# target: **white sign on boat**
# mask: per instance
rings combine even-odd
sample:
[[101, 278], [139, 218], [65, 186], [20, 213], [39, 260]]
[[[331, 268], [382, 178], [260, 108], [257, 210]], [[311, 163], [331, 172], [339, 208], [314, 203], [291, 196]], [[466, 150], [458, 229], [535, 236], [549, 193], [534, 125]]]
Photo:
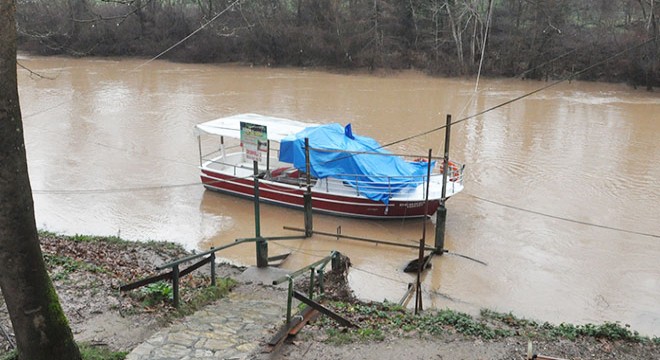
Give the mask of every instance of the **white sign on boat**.
[[246, 156], [248, 159], [262, 162], [262, 154], [267, 153], [268, 149], [267, 126], [263, 125], [255, 124], [244, 122], [240, 122], [241, 140], [241, 144], [244, 148]]

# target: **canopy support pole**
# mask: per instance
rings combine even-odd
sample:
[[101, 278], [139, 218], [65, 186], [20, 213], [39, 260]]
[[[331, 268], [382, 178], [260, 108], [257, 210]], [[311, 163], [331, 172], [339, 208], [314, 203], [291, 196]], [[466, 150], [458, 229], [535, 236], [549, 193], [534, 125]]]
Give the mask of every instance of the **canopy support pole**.
[[304, 215], [305, 237], [311, 237], [313, 234], [312, 202], [311, 189], [311, 173], [310, 154], [309, 139], [305, 137], [305, 151], [306, 173], [306, 183], [307, 187], [305, 192], [303, 196], [304, 200]]

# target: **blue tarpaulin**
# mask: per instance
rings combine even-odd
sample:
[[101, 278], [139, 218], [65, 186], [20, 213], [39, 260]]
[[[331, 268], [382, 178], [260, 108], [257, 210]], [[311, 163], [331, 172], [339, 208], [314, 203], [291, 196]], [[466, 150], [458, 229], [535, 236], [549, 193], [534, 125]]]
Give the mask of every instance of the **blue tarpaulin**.
[[[427, 173], [427, 162], [409, 162], [397, 156], [392, 156], [390, 152], [382, 148], [378, 142], [371, 138], [353, 134], [350, 123], [345, 128], [338, 124], [329, 124], [307, 128], [293, 135], [282, 139], [280, 146], [280, 161], [291, 163], [301, 171], [306, 171], [305, 152], [305, 138], [309, 138], [310, 153], [311, 175], [317, 178], [331, 177], [341, 179], [348, 185], [358, 189], [360, 193], [372, 200], [388, 204], [390, 195], [395, 194], [408, 187], [415, 187], [425, 180]], [[355, 154], [350, 152], [366, 152], [386, 154], [391, 156], [369, 154]], [[341, 150], [347, 152], [333, 152], [318, 150], [310, 149]]]

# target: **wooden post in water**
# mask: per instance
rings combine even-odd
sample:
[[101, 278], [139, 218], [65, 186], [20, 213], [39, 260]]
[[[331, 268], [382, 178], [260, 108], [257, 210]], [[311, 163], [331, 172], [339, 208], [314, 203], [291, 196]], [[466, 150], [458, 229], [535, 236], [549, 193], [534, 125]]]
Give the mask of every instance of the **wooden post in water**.
[[257, 267], [259, 268], [268, 267], [268, 245], [266, 240], [261, 237], [260, 230], [260, 215], [259, 192], [258, 162], [253, 160], [254, 184], [254, 198], [255, 220], [255, 237], [257, 238], [256, 245], [256, 253]]
[[435, 250], [436, 254], [441, 255], [444, 251], [445, 229], [447, 210], [445, 206], [446, 194], [446, 186], [448, 170], [449, 158], [450, 131], [451, 123], [451, 116], [449, 113], [446, 118], [445, 137], [443, 165], [442, 191], [441, 196], [440, 205], [437, 211], [436, 216]]
[[[424, 252], [426, 241], [426, 220], [423, 224], [422, 238], [420, 242], [419, 250], [418, 265], [416, 283], [416, 290], [415, 309], [414, 314], [417, 315], [423, 310], [421, 280], [421, 274], [425, 269]], [[427, 163], [427, 171], [425, 199], [425, 214], [428, 213], [428, 200], [430, 189], [430, 184], [432, 153], [432, 149], [429, 149]]]
[[421, 311], [423, 311], [422, 297], [421, 278], [421, 274], [423, 270], [425, 264], [424, 257], [425, 239], [423, 237], [420, 241], [418, 263], [418, 267], [416, 276], [415, 289], [415, 303], [414, 314], [419, 315]]
[[436, 221], [435, 244], [435, 253], [441, 256], [444, 251], [444, 240], [447, 211], [446, 207], [444, 206], [444, 202], [441, 202], [441, 204], [437, 210], [436, 215]]
[[310, 162], [309, 139], [305, 137], [306, 180], [307, 187], [303, 196], [304, 200], [304, 215], [305, 237], [311, 237], [313, 233], [312, 205], [311, 186], [311, 166]]

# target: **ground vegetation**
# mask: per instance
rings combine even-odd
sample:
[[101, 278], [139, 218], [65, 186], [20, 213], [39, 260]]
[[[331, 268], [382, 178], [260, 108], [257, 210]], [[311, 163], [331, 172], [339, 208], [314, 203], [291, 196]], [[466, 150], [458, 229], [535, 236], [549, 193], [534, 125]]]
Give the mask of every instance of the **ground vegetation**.
[[[446, 309], [430, 309], [417, 316], [397, 304], [361, 301], [355, 298], [346, 284], [345, 272], [332, 272], [325, 278], [325, 305], [357, 324], [360, 328], [343, 328], [325, 316], [318, 318], [274, 352], [267, 352], [266, 340], [251, 359], [326, 359], [349, 358], [379, 359], [397, 357], [459, 359], [472, 358], [495, 359], [525, 359], [530, 342], [534, 353], [573, 359], [655, 359], [660, 353], [660, 339], [643, 336], [624, 324], [614, 323], [573, 325], [567, 323], [556, 325], [545, 322], [519, 318], [512, 314], [484, 310], [477, 316]], [[156, 266], [190, 254], [179, 246], [168, 243], [128, 242], [115, 237], [65, 236], [42, 232], [40, 238], [48, 271], [56, 287], [76, 338], [80, 342], [83, 359], [108, 360], [122, 360], [136, 346], [150, 337], [159, 329], [173, 322], [186, 321], [184, 316], [211, 303], [236, 287], [246, 287], [251, 291], [281, 292], [278, 288], [251, 283], [238, 283], [226, 279], [238, 276], [244, 268], [218, 263], [217, 272], [223, 279], [216, 288], [210, 286], [209, 271], [205, 266], [182, 279], [182, 309], [177, 310], [172, 307], [171, 290], [168, 281], [121, 294], [117, 289], [120, 285], [154, 274]], [[14, 359], [11, 352], [14, 336], [1, 296], [0, 298], [0, 359]], [[295, 284], [306, 290], [309, 283], [303, 279]]]
[[[181, 279], [181, 305], [178, 309], [173, 307], [171, 282], [158, 282], [132, 291], [120, 292], [118, 287], [158, 273], [155, 266], [189, 255], [182, 247], [171, 243], [141, 242], [127, 242], [116, 237], [74, 236], [62, 236], [42, 231], [39, 236], [46, 267], [61, 300], [62, 306], [81, 349], [82, 359], [115, 360], [123, 359], [129, 351], [162, 327], [205, 306], [228, 293], [236, 283], [227, 278], [218, 279], [216, 286], [211, 286], [210, 271], [208, 265], [205, 271], [199, 270]], [[16, 333], [9, 322], [4, 293], [0, 296], [0, 360], [15, 360]]]

